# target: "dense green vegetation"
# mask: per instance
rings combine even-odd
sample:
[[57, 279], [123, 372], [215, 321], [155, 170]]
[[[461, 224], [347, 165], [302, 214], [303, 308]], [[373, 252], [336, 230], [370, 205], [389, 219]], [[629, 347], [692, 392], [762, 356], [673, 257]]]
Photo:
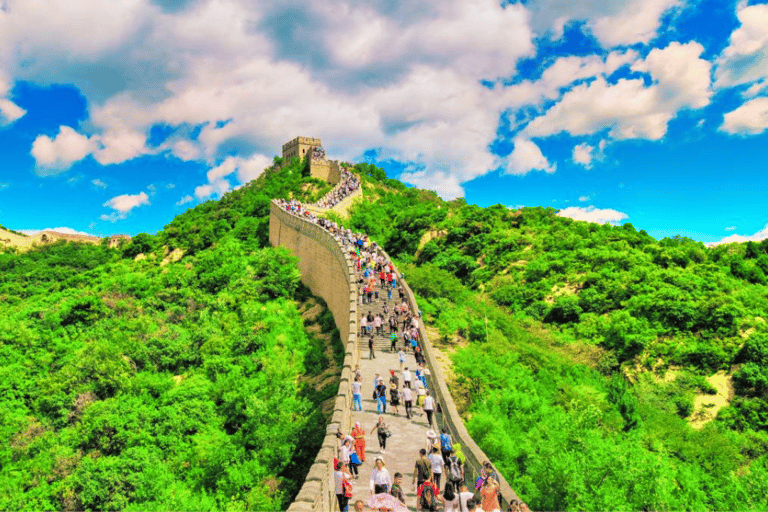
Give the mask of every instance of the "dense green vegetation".
[[[269, 197], [293, 195], [306, 199], [327, 189], [302, 176], [302, 161], [265, 174], [259, 181], [180, 215], [158, 235], [142, 234], [115, 250], [103, 245], [53, 243], [21, 255], [9, 250], [0, 256], [0, 510], [274, 510], [284, 508], [298, 490], [323, 438], [326, 420], [320, 404], [336, 394], [342, 346], [327, 308], [315, 319], [303, 311], [311, 304], [293, 258], [286, 250], [266, 247]], [[180, 262], [161, 264], [167, 250], [178, 247], [188, 251]]]
[[[460, 200], [445, 202], [432, 193], [403, 187], [369, 165], [356, 167], [366, 178], [366, 201], [353, 208], [348, 224], [368, 232], [398, 259], [427, 319], [440, 330], [438, 344], [453, 352], [453, 396], [469, 398], [460, 402], [470, 433], [534, 510], [766, 509], [768, 505], [768, 289], [768, 242], [724, 245], [711, 248], [682, 237], [658, 241], [628, 224], [614, 226], [572, 221], [549, 208], [525, 208], [513, 211], [499, 205], [483, 209]], [[688, 424], [695, 395], [715, 392], [705, 377], [721, 370], [731, 373], [736, 397], [699, 431]], [[670, 366], [675, 370], [675, 380], [660, 378]]]
[[[483, 209], [460, 200], [444, 202], [433, 193], [409, 188], [367, 163], [354, 166], [366, 183], [365, 201], [353, 208], [348, 224], [367, 232], [397, 258], [428, 320], [437, 330], [436, 345], [452, 354], [453, 391], [471, 434], [534, 510], [768, 509], [768, 242], [707, 247], [682, 237], [658, 241], [631, 226], [601, 226], [558, 217], [553, 209], [528, 208], [512, 211], [499, 205]], [[0, 509], [135, 510], [282, 509], [299, 487], [324, 433], [323, 402], [334, 394], [343, 351], [327, 309], [315, 318], [307, 314], [314, 302], [299, 283], [295, 262], [285, 251], [267, 247], [269, 200], [279, 196], [315, 201], [331, 187], [306, 176], [306, 162], [294, 161], [266, 172], [256, 182], [181, 214], [156, 235], [141, 234], [116, 249], [95, 245], [56, 243], [22, 254], [7, 249], [0, 258]], [[716, 392], [706, 377], [726, 371], [736, 395], [700, 430], [690, 426], [695, 396]], [[183, 260], [162, 264], [170, 250], [184, 250]], [[668, 368], [677, 378], [661, 379]]]

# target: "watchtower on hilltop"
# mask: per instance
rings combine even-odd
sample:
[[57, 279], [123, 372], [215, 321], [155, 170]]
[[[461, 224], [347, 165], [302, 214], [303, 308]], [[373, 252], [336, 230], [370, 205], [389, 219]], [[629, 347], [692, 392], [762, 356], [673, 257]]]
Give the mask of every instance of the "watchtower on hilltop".
[[319, 138], [303, 137], [300, 136], [284, 144], [282, 148], [283, 157], [286, 161], [292, 158], [302, 158], [309, 156], [308, 160], [309, 164], [310, 176], [324, 180], [332, 184], [337, 184], [341, 178], [341, 168], [338, 160], [332, 161], [327, 159]]
[[300, 136], [282, 145], [282, 155], [285, 160], [296, 157], [297, 158], [303, 158], [310, 151], [312, 147], [321, 147], [321, 141], [319, 138], [303, 137]]

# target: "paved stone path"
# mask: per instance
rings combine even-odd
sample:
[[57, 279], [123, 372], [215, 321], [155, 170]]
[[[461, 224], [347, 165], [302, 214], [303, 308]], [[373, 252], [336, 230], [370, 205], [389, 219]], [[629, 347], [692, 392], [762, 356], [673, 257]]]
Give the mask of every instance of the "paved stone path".
[[[361, 352], [360, 367], [363, 376], [362, 387], [363, 411], [352, 411], [352, 424], [359, 421], [366, 432], [366, 461], [359, 468], [359, 477], [354, 483], [354, 494], [349, 503], [350, 512], [356, 500], [360, 499], [366, 502], [370, 495], [369, 484], [376, 455], [382, 456], [393, 480], [396, 472], [403, 473], [403, 490], [406, 495], [406, 504], [411, 511], [416, 509], [416, 488], [411, 484], [415, 462], [419, 457], [419, 449], [426, 447], [426, 433], [429, 429], [426, 417], [422, 410], [414, 405], [412, 420], [405, 418], [405, 406], [401, 403], [399, 407], [399, 414], [395, 415], [388, 398], [387, 411], [384, 415], [386, 424], [394, 435], [387, 439], [385, 454], [381, 453], [376, 433], [370, 433], [378, 420], [376, 402], [372, 399], [374, 375], [378, 372], [389, 389], [390, 369], [395, 370], [402, 388], [403, 379], [397, 352], [389, 352], [390, 342], [387, 336], [376, 336], [374, 360], [369, 358], [368, 337], [360, 339], [359, 344]], [[381, 311], [384, 297], [378, 301], [374, 300], [374, 304], [361, 306], [360, 311], [367, 314], [370, 309], [374, 314]], [[405, 366], [409, 368], [413, 374], [416, 367], [413, 351], [406, 353]], [[396, 304], [394, 298], [388, 302], [390, 309]], [[403, 346], [401, 334], [398, 341], [398, 348]], [[413, 389], [414, 403], [417, 392]]]

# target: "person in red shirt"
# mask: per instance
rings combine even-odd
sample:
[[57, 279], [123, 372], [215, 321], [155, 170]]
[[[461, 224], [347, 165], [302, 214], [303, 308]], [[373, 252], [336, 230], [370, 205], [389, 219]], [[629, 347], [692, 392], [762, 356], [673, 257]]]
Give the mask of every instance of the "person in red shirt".
[[[417, 487], [417, 504], [416, 511], [436, 511], [438, 503], [443, 503], [444, 501], [440, 495], [439, 487], [430, 481], [426, 481]], [[425, 499], [422, 499], [422, 495], [424, 495], [426, 490]], [[432, 494], [433, 498], [428, 495]], [[425, 501], [429, 501], [430, 503], [426, 503]]]

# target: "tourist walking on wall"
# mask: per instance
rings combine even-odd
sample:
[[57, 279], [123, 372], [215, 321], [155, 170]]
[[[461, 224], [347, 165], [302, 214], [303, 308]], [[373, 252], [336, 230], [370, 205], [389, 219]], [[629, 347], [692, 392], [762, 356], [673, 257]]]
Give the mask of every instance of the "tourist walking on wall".
[[488, 476], [480, 491], [482, 498], [481, 509], [486, 512], [492, 512], [495, 510], [499, 509], [499, 500], [498, 496], [499, 490], [499, 483], [493, 478]]
[[434, 397], [430, 396], [429, 391], [426, 391], [426, 395], [424, 399], [423, 409], [427, 416], [427, 420], [430, 427], [433, 427], [433, 416], [435, 408], [435, 404]]
[[369, 339], [368, 343], [369, 349], [369, 359], [373, 359], [375, 358], [374, 347], [374, 338], [372, 335]]
[[386, 445], [386, 441], [388, 436], [388, 430], [384, 420], [383, 416], [379, 416], [379, 420], [373, 428], [370, 434], [377, 433], [378, 440], [382, 455], [385, 454]]
[[365, 432], [362, 428], [360, 422], [355, 422], [355, 428], [351, 431], [351, 435], [355, 440], [355, 450], [361, 462], [365, 462], [365, 446], [366, 448]]
[[419, 450], [420, 458], [416, 461], [412, 481], [412, 485], [420, 486], [427, 481], [431, 481], [432, 477], [432, 465], [427, 456], [427, 451], [424, 449]]
[[377, 414], [386, 413], [387, 403], [387, 388], [384, 384], [383, 379], [379, 379], [378, 383], [376, 387], [375, 394], [377, 401]]
[[433, 473], [433, 482], [439, 489], [442, 475], [443, 472], [444, 462], [438, 448], [433, 447], [431, 452], [428, 456], [429, 461], [432, 463]]
[[362, 411], [362, 381], [359, 376], [355, 376], [355, 379], [352, 384], [353, 400], [353, 411]]
[[447, 466], [448, 462], [448, 458], [451, 454], [452, 448], [452, 439], [446, 428], [443, 428], [440, 435], [441, 451], [444, 462]]
[[389, 471], [385, 466], [384, 459], [378, 455], [375, 460], [375, 466], [372, 472], [369, 486], [371, 494], [389, 493], [392, 486], [392, 482]]
[[352, 493], [348, 492], [351, 487], [349, 480], [351, 477], [347, 470], [347, 466], [343, 462], [339, 461], [336, 466], [336, 471], [334, 472], [335, 492], [338, 501], [340, 512], [347, 512], [347, 506]]
[[403, 387], [402, 394], [405, 408], [406, 418], [411, 420], [412, 414], [413, 395], [410, 388], [406, 386]]

